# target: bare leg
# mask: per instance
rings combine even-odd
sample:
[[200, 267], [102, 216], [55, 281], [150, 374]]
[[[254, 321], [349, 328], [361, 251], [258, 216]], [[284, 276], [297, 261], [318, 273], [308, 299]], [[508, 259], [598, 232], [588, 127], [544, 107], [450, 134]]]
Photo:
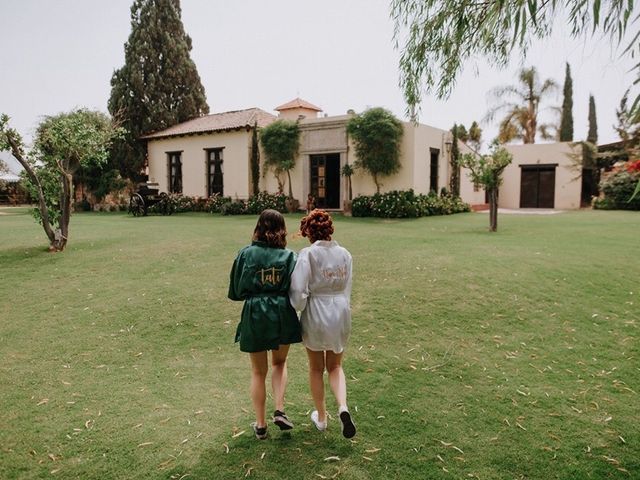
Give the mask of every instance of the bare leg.
[[289, 345], [280, 345], [278, 350], [272, 350], [272, 387], [276, 410], [284, 411], [284, 400], [287, 381], [287, 367], [286, 360], [289, 349]]
[[326, 351], [326, 366], [329, 376], [329, 383], [339, 408], [347, 408], [347, 403], [346, 382], [342, 366], [342, 361], [343, 353], [337, 354], [331, 351]]
[[324, 381], [323, 377], [325, 366], [325, 352], [321, 351], [318, 352], [307, 349], [307, 351], [309, 362], [309, 379], [311, 392], [315, 407], [318, 412], [318, 419], [321, 423], [326, 421], [326, 410], [324, 394]]
[[266, 350], [261, 352], [250, 353], [252, 371], [250, 392], [256, 415], [256, 423], [258, 427], [266, 427], [265, 409], [266, 395], [265, 381], [268, 369], [267, 354]]
[[342, 433], [345, 438], [352, 438], [356, 433], [356, 427], [348, 410], [346, 396], [346, 383], [344, 373], [342, 367], [342, 353], [338, 354], [327, 350], [326, 357], [327, 369], [329, 373], [329, 379], [330, 385], [339, 408], [339, 416], [342, 426]]

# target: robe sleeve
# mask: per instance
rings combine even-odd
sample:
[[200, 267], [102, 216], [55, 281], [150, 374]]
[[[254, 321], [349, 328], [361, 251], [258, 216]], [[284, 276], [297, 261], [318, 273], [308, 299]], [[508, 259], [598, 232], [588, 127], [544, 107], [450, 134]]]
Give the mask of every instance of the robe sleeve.
[[290, 302], [293, 308], [298, 311], [304, 310], [306, 306], [309, 293], [308, 289], [310, 273], [310, 266], [308, 260], [308, 256], [302, 252], [298, 257], [295, 267], [291, 276], [291, 283], [289, 291], [289, 296]]
[[349, 253], [348, 256], [348, 273], [347, 284], [345, 289], [345, 293], [346, 297], [350, 300], [352, 288], [352, 276], [353, 272], [352, 263], [352, 257]]
[[241, 292], [240, 285], [242, 271], [244, 262], [241, 254], [240, 253], [234, 261], [230, 274], [230, 278], [228, 294], [228, 298], [232, 300], [243, 300], [240, 293]]

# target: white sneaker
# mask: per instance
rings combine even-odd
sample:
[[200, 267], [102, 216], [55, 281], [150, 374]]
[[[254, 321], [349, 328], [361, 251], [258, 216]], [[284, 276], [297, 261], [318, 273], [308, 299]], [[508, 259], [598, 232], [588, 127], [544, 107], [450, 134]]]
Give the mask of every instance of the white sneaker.
[[316, 427], [319, 431], [325, 431], [327, 427], [327, 421], [325, 420], [324, 422], [320, 422], [318, 418], [318, 412], [319, 411], [315, 410], [311, 413], [310, 417], [312, 421]]

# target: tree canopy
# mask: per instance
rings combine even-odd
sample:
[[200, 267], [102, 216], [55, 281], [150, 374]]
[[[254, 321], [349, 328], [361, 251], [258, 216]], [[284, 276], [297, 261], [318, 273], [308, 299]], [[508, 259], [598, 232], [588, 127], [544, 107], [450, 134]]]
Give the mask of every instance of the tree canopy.
[[505, 169], [512, 161], [513, 157], [504, 147], [494, 144], [490, 155], [463, 154], [460, 162], [461, 166], [469, 170], [469, 175], [472, 182], [476, 185], [482, 185], [487, 193], [489, 200], [490, 209], [489, 213], [490, 227], [490, 231], [497, 232], [498, 203], [498, 196], [499, 188], [502, 182], [502, 174]]
[[389, 111], [380, 107], [375, 107], [351, 118], [347, 124], [347, 131], [353, 140], [357, 157], [355, 166], [364, 170], [372, 175], [378, 194], [380, 191], [380, 177], [396, 173], [400, 168], [400, 150], [403, 133], [403, 124]]
[[541, 81], [535, 67], [522, 68], [518, 76], [519, 84], [497, 87], [489, 93], [498, 104], [490, 110], [486, 116], [487, 120], [491, 120], [501, 113], [505, 115], [500, 122], [498, 138], [500, 143], [507, 143], [515, 139], [520, 139], [526, 144], [535, 143], [536, 135], [538, 131], [544, 139], [549, 139], [550, 135], [546, 132], [550, 126], [546, 124], [539, 124], [539, 114], [543, 100], [557, 89], [557, 85], [551, 78]]
[[300, 143], [300, 132], [298, 122], [282, 119], [274, 122], [263, 128], [260, 132], [260, 142], [262, 145], [265, 157], [265, 165], [273, 169], [281, 191], [283, 190], [283, 183], [280, 175], [285, 172], [288, 178], [289, 198], [293, 197], [290, 172], [294, 167]]
[[[471, 58], [482, 56], [493, 66], [506, 67], [512, 52], [517, 49], [526, 54], [528, 48], [534, 40], [548, 38], [555, 28], [567, 28], [573, 38], [583, 38], [596, 32], [608, 35], [616, 45], [620, 45], [629, 25], [639, 20], [637, 2], [626, 0], [612, 0], [605, 2], [598, 0], [569, 0], [565, 2], [525, 0], [491, 0], [479, 2], [468, 0], [391, 0], [391, 12], [395, 25], [394, 36], [397, 48], [401, 49], [400, 70], [400, 83], [410, 112], [419, 106], [423, 93], [434, 93], [440, 98], [448, 97], [455, 84], [458, 74]], [[632, 56], [640, 54], [639, 31], [625, 47], [621, 53]], [[635, 69], [640, 81], [640, 64], [636, 64]], [[558, 17], [566, 17], [568, 23], [557, 21]]]
[[69, 234], [69, 222], [72, 210], [73, 190], [72, 176], [79, 168], [104, 164], [107, 160], [112, 141], [122, 134], [122, 130], [114, 126], [108, 116], [100, 112], [83, 109], [79, 109], [71, 112], [45, 117], [37, 129], [33, 148], [29, 155], [26, 154], [21, 136], [9, 126], [9, 116], [0, 115], [0, 150], [9, 150], [25, 169], [25, 174], [33, 197], [38, 199], [38, 206], [35, 213], [49, 239], [51, 249], [57, 251], [65, 250]]
[[143, 134], [162, 129], [209, 112], [204, 89], [194, 63], [190, 57], [192, 42], [182, 26], [180, 0], [135, 0], [131, 8], [131, 33], [125, 47], [125, 64], [113, 74], [111, 81], [112, 90], [108, 105], [109, 113], [117, 119], [127, 131], [125, 138], [114, 146], [113, 157], [123, 176], [137, 178], [143, 166], [146, 146], [137, 139]]

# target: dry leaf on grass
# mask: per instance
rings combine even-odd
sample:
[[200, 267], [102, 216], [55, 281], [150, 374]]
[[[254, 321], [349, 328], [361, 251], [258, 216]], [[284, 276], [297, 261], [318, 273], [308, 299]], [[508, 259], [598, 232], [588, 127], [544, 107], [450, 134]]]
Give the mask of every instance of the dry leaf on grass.
[[144, 442], [139, 444], [138, 443], [137, 447], [141, 447], [148, 446], [153, 444], [153, 442]]
[[240, 431], [232, 435], [232, 438], [236, 438], [242, 435], [247, 431], [243, 430], [241, 431]]
[[340, 457], [336, 456], [332, 456], [324, 458], [324, 461], [340, 461]]
[[230, 450], [228, 444], [224, 443], [223, 446], [225, 449], [225, 453], [228, 454]]
[[38, 402], [37, 405], [38, 406], [46, 404], [50, 401], [49, 400], [48, 398], [44, 398]]

